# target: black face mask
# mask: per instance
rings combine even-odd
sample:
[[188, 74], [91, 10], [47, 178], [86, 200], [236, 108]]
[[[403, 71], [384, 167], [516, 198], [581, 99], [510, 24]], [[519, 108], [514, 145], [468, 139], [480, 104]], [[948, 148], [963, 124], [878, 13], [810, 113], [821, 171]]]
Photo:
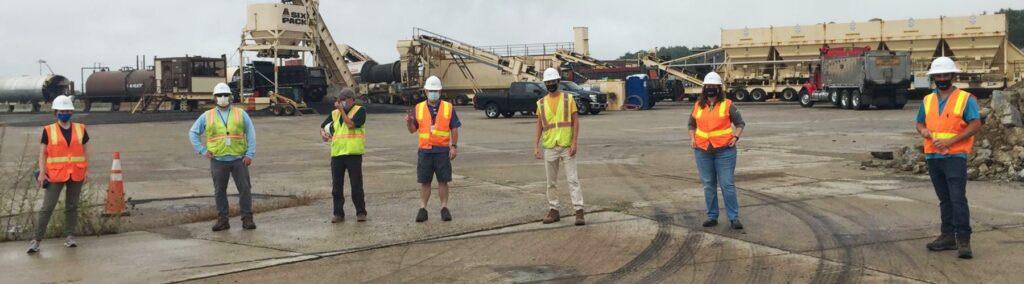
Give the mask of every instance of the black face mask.
[[950, 89], [952, 86], [952, 81], [951, 79], [949, 80], [941, 80], [943, 81], [936, 80], [934, 81], [936, 85], [938, 88], [939, 89], [943, 91]]
[[547, 84], [546, 87], [548, 92], [554, 92], [558, 91], [559, 84]]
[[716, 97], [719, 95], [720, 91], [719, 89], [705, 89], [703, 92], [704, 95], [708, 97]]

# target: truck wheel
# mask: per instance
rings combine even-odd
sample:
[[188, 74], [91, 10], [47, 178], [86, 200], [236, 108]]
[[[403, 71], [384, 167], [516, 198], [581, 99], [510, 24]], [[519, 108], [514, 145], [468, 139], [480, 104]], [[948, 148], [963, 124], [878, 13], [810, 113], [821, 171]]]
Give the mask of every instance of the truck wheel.
[[864, 99], [865, 101], [865, 95], [863, 94], [858, 90], [854, 90], [852, 91], [851, 92], [851, 107], [856, 110], [863, 110], [868, 109], [870, 105], [865, 104]]
[[590, 110], [590, 107], [588, 102], [579, 102], [578, 104], [577, 102], [578, 114], [580, 115], [584, 115], [589, 114]]
[[842, 106], [841, 105], [841, 100], [838, 91], [834, 90], [830, 90], [829, 93], [829, 99], [833, 105], [833, 106], [838, 107]]
[[812, 96], [808, 93], [804, 92], [800, 97], [799, 102], [801, 106], [807, 108], [812, 107], [815, 103], [811, 97]]
[[463, 95], [460, 95], [455, 98], [455, 104], [464, 106], [469, 104], [469, 99], [467, 96]]
[[510, 118], [514, 116], [515, 114], [515, 112], [504, 112], [506, 113], [502, 113], [502, 116], [506, 118]]
[[797, 91], [791, 88], [787, 88], [782, 91], [782, 98], [780, 98], [784, 101], [794, 101], [801, 97], [800, 96], [797, 92]]
[[734, 91], [734, 95], [735, 100], [740, 101], [751, 101], [751, 97], [749, 93], [744, 89], [738, 89]]
[[592, 115], [596, 115], [600, 113], [602, 111], [600, 110], [591, 110], [589, 113]]
[[294, 116], [296, 113], [296, 109], [294, 106], [290, 105], [285, 105], [284, 107], [283, 114], [287, 116]]
[[530, 111], [520, 111], [519, 114], [523, 116], [529, 116], [534, 114]]
[[841, 108], [850, 109], [852, 109], [852, 102], [850, 94], [851, 93], [847, 90], [840, 91]]
[[753, 101], [762, 102], [766, 101], [767, 97], [767, 94], [763, 89], [757, 88], [750, 93], [751, 98]]
[[489, 118], [496, 118], [500, 115], [497, 104], [493, 103], [488, 103], [485, 107], [485, 115]]

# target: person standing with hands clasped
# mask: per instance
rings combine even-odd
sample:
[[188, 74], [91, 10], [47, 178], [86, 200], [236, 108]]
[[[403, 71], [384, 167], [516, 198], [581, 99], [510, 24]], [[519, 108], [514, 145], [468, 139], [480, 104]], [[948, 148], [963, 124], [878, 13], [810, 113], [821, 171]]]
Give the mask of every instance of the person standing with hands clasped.
[[714, 72], [706, 74], [703, 83], [703, 90], [694, 106], [689, 119], [688, 125], [691, 142], [705, 197], [707, 219], [701, 226], [708, 227], [717, 226], [719, 213], [718, 194], [718, 187], [721, 189], [729, 221], [732, 229], [740, 230], [744, 228], [739, 219], [739, 207], [734, 180], [734, 175], [737, 158], [736, 144], [740, 139], [745, 124], [738, 110], [729, 99], [724, 98], [721, 76]]

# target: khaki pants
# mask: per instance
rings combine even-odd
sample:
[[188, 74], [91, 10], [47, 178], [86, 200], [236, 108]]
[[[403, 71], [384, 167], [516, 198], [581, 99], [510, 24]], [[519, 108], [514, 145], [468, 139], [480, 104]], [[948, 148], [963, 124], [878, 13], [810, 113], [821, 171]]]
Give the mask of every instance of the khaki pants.
[[545, 165], [547, 181], [547, 190], [546, 195], [551, 209], [559, 209], [559, 202], [556, 183], [558, 178], [559, 163], [564, 165], [570, 191], [570, 195], [574, 210], [580, 210], [584, 209], [584, 203], [580, 183], [577, 174], [577, 164], [575, 158], [569, 155], [569, 148], [556, 147], [549, 149], [544, 149]]

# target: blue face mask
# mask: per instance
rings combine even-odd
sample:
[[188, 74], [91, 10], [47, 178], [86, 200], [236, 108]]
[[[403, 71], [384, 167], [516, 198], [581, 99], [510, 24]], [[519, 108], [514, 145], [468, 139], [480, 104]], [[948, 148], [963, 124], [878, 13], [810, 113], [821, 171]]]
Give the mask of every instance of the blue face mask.
[[57, 117], [60, 122], [67, 122], [71, 120], [72, 114], [70, 113], [59, 113], [58, 112]]

